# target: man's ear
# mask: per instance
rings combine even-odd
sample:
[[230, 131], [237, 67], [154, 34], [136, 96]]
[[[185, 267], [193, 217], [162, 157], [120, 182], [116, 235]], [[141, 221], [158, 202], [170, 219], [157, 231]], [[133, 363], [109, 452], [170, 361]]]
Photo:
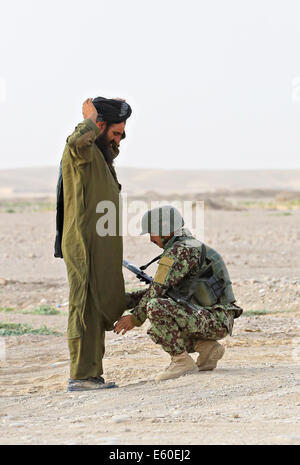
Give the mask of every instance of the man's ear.
[[105, 131], [107, 124], [107, 123], [103, 121], [99, 121], [97, 122], [96, 123], [97, 126], [100, 130], [101, 134]]

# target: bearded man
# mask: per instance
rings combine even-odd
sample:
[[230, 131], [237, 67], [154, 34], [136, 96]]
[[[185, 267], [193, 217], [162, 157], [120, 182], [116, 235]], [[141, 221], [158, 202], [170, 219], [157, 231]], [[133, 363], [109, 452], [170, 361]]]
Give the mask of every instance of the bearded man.
[[[124, 100], [99, 97], [93, 100], [88, 98], [83, 104], [82, 109], [84, 119], [67, 139], [61, 163], [61, 167], [57, 190], [57, 228], [55, 246], [55, 256], [63, 258], [66, 264], [70, 289], [68, 327], [67, 333], [70, 356], [70, 374], [67, 391], [72, 391], [109, 388], [116, 386], [114, 382], [106, 383], [102, 377], [103, 371], [102, 361], [105, 350], [105, 331], [113, 330], [113, 324], [121, 315], [125, 308], [125, 291], [122, 270], [122, 239], [119, 222], [119, 195], [121, 187], [118, 181], [112, 161], [118, 153], [118, 147], [125, 134], [126, 119], [131, 115], [131, 108]], [[114, 204], [116, 228], [116, 235], [100, 235], [96, 228], [100, 210], [97, 206], [102, 200]]]

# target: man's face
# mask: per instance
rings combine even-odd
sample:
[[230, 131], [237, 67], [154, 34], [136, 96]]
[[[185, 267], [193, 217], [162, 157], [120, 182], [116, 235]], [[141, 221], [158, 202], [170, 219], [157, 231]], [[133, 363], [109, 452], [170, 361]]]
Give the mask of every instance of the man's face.
[[101, 122], [97, 124], [101, 132], [101, 136], [100, 137], [104, 140], [105, 144], [105, 145], [109, 146], [114, 141], [116, 144], [118, 146], [123, 135], [125, 128], [125, 124], [124, 122], [115, 124], [113, 124], [107, 128], [107, 123]]

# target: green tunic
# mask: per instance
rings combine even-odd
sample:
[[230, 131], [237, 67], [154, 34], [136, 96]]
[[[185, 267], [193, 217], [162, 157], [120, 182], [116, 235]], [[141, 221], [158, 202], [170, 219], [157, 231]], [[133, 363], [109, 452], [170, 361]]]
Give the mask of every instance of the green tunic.
[[[62, 244], [62, 250], [67, 269], [70, 289], [69, 307], [68, 335], [71, 363], [71, 377], [81, 379], [91, 376], [98, 376], [102, 374], [102, 360], [104, 353], [104, 340], [105, 330], [111, 330], [115, 321], [120, 317], [125, 307], [125, 293], [122, 269], [122, 237], [119, 233], [119, 195], [120, 187], [117, 181], [114, 171], [110, 169], [95, 142], [100, 133], [98, 128], [91, 120], [87, 119], [78, 125], [72, 135], [68, 137], [62, 160], [63, 185], [64, 193], [64, 218]], [[100, 236], [97, 232], [96, 227], [99, 219], [103, 214], [95, 212], [100, 201], [111, 201], [115, 209], [115, 235]]]

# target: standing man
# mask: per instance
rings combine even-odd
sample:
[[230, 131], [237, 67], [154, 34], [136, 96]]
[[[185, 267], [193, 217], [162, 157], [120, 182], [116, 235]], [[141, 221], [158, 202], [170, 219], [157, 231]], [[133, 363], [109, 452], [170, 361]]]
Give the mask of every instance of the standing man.
[[[122, 239], [119, 222], [119, 193], [121, 188], [113, 166], [113, 161], [118, 152], [119, 143], [125, 136], [125, 126], [127, 118], [131, 115], [131, 107], [123, 100], [99, 98], [88, 99], [83, 103], [82, 110], [84, 119], [67, 139], [61, 163], [61, 170], [57, 190], [57, 229], [55, 247], [55, 256], [63, 258], [66, 264], [70, 289], [69, 299], [68, 340], [70, 355], [70, 375], [67, 391], [74, 391], [115, 387], [115, 383], [104, 383], [103, 374], [102, 360], [105, 352], [105, 331], [113, 330], [113, 323], [123, 314], [125, 303], [125, 293], [122, 269]], [[109, 201], [115, 206], [116, 235], [98, 235], [96, 228], [96, 224], [100, 216], [96, 209], [100, 201]]]
[[[127, 309], [132, 309], [129, 315], [122, 316], [116, 324], [114, 330], [117, 334], [121, 332], [125, 333], [136, 326], [141, 326], [148, 317], [151, 325], [147, 333], [155, 343], [159, 344], [171, 357], [171, 364], [155, 378], [157, 382], [178, 377], [188, 372], [212, 370], [216, 368], [218, 360], [222, 358], [225, 350], [217, 341], [232, 333], [234, 319], [240, 316], [244, 310], [234, 304], [235, 300], [227, 268], [221, 256], [213, 249], [195, 239], [187, 229], [183, 229], [184, 221], [178, 210], [168, 205], [148, 211], [142, 218], [142, 234], [149, 233], [151, 241], [164, 250], [159, 257], [159, 265], [153, 281], [147, 289], [127, 294]], [[196, 364], [189, 353], [198, 352]], [[178, 302], [183, 297], [186, 303]]]

